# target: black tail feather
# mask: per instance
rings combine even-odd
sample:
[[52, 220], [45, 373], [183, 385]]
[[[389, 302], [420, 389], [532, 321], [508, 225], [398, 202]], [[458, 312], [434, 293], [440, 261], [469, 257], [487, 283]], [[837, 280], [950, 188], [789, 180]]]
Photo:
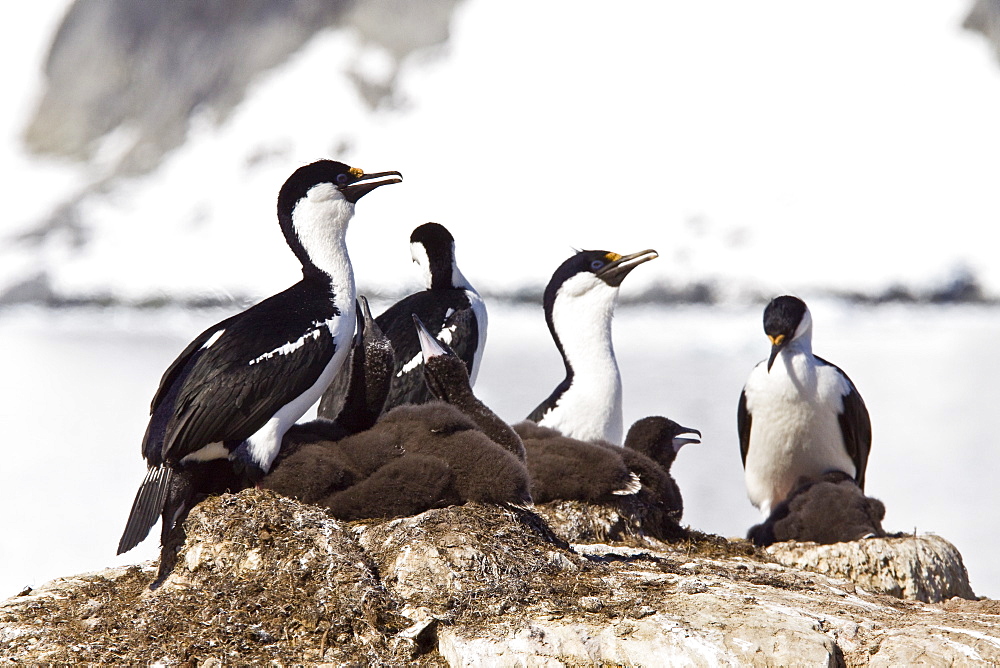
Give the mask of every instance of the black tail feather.
[[173, 469], [163, 466], [158, 466], [150, 468], [136, 495], [126, 526], [118, 546], [117, 554], [121, 554], [130, 550], [146, 538], [151, 528], [160, 517], [169, 487]]

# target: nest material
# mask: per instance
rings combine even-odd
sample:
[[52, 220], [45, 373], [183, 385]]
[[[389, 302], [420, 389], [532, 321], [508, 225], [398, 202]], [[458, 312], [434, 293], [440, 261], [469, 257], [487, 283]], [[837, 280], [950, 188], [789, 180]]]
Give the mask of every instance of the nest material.
[[264, 491], [247, 490], [238, 494], [211, 498], [193, 509], [187, 522], [188, 540], [179, 556], [177, 568], [157, 591], [147, 590], [154, 572], [136, 566], [122, 574], [111, 572], [90, 577], [81, 586], [37, 598], [34, 615], [43, 623], [6, 646], [7, 651], [27, 650], [32, 645], [61, 647], [48, 654], [26, 654], [39, 661], [142, 664], [160, 661], [201, 663], [209, 658], [250, 663], [272, 660], [283, 662], [345, 661], [394, 655], [386, 641], [409, 622], [396, 616], [368, 559], [339, 523], [320, 510]]

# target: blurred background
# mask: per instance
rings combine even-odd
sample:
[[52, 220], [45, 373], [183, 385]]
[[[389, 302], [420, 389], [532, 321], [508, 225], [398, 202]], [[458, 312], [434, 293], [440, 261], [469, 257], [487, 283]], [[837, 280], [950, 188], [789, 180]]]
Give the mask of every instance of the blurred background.
[[120, 558], [113, 553], [144, 467], [138, 448], [160, 373], [203, 327], [297, 281], [298, 268], [275, 223], [275, 197], [284, 179], [301, 164], [329, 156], [372, 171], [400, 170], [406, 181], [361, 201], [348, 238], [359, 290], [373, 298], [376, 312], [421, 285], [409, 257], [408, 234], [423, 221], [441, 222], [455, 234], [462, 271], [489, 301], [491, 331], [476, 392], [511, 422], [523, 418], [561, 379], [561, 364], [541, 318], [540, 293], [555, 267], [577, 247], [628, 252], [653, 247], [662, 256], [633, 273], [623, 285], [614, 335], [625, 388], [626, 422], [660, 413], [703, 431], [704, 443], [682, 450], [674, 469], [686, 501], [685, 522], [701, 530], [737, 537], [759, 519], [744, 495], [735, 424], [736, 402], [750, 368], [768, 352], [759, 317], [767, 298], [786, 291], [805, 298], [815, 314], [814, 350], [848, 371], [870, 407], [875, 435], [866, 490], [887, 504], [886, 529], [940, 533], [961, 549], [977, 594], [1000, 597], [998, 487], [1000, 375], [1000, 197], [1000, 0], [966, 0], [815, 3], [723, 0], [695, 3], [446, 0], [298, 1], [258, 0], [36, 0], [0, 26], [2, 56], [0, 270], [0, 401], [0, 598], [58, 576], [155, 557], [155, 538]]

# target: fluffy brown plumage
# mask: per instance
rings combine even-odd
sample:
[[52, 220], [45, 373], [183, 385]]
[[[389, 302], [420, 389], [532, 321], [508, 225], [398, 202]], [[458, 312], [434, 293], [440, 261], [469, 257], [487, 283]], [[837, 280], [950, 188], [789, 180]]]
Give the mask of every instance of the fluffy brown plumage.
[[432, 508], [471, 501], [500, 504], [530, 504], [528, 473], [519, 460], [480, 431], [473, 421], [452, 406], [438, 401], [420, 405], [404, 405], [391, 410], [370, 429], [337, 441], [326, 441], [304, 445], [285, 459], [277, 469], [262, 481], [261, 486], [285, 495], [326, 507], [336, 517], [349, 520], [376, 517], [392, 517], [417, 513]]
[[476, 397], [472, 389], [469, 375], [465, 363], [448, 346], [433, 338], [415, 314], [413, 318], [417, 329], [424, 361], [424, 380], [432, 395], [442, 401], [454, 406], [476, 423], [479, 429], [496, 443], [516, 456], [521, 461], [525, 461], [525, 450], [519, 434]]
[[379, 429], [391, 429], [396, 441], [402, 444], [406, 452], [438, 457], [446, 461], [453, 472], [455, 489], [463, 501], [474, 501], [490, 503], [530, 503], [529, 482], [527, 471], [517, 457], [496, 443], [480, 430], [474, 422], [455, 407], [435, 400], [427, 404], [400, 406], [387, 413], [377, 425]]
[[643, 452], [657, 453], [661, 448], [659, 441], [665, 438], [669, 447], [674, 434], [662, 429], [651, 429], [648, 420], [635, 423], [626, 438], [626, 448], [599, 441], [590, 442], [569, 438], [554, 430], [526, 421], [514, 426], [525, 446], [534, 502], [576, 501], [614, 507], [626, 518], [634, 530], [665, 540], [679, 540], [687, 534], [679, 524], [683, 510], [683, 504], [679, 490], [669, 472], [669, 461], [666, 468]]
[[528, 469], [530, 473], [532, 497], [537, 504], [555, 500], [578, 500], [593, 503], [608, 503], [616, 501], [618, 496], [638, 490], [638, 482], [620, 454], [621, 448], [600, 443], [586, 442], [564, 436], [556, 430], [539, 426], [535, 422], [524, 421], [513, 426], [525, 446]]
[[[656, 479], [658, 487], [655, 491], [656, 497], [675, 521], [680, 521], [683, 511], [683, 499], [679, 488], [670, 471], [677, 454], [683, 445], [690, 443], [699, 443], [701, 438], [694, 438], [693, 434], [701, 435], [698, 430], [684, 427], [666, 417], [658, 416], [650, 416], [636, 421], [630, 428], [624, 443], [625, 450], [638, 452], [657, 463], [664, 477]], [[648, 478], [643, 478], [644, 484]]]
[[880, 524], [886, 511], [883, 503], [875, 498], [867, 497], [852, 477], [840, 471], [831, 471], [817, 478], [800, 478], [793, 493], [785, 500], [777, 505], [765, 522], [752, 526], [746, 537], [760, 547], [785, 541], [814, 542], [824, 544], [857, 540], [870, 536], [881, 537], [887, 535]]

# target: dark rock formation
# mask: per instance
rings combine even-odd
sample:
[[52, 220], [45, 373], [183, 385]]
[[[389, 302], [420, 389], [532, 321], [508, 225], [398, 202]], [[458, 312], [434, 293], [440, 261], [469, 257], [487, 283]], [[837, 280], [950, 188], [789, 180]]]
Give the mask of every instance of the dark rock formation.
[[[452, 11], [459, 0], [380, 0], [376, 2], [292, 0], [202, 0], [195, 2], [108, 0], [75, 0], [56, 33], [45, 67], [46, 86], [38, 107], [25, 132], [25, 142], [34, 152], [80, 160], [91, 160], [103, 139], [118, 128], [126, 131], [127, 146], [114, 173], [125, 174], [145, 173], [156, 166], [164, 154], [183, 142], [195, 111], [221, 121], [242, 101], [250, 84], [263, 72], [283, 63], [319, 32], [333, 27], [354, 28], [368, 42], [386, 49], [396, 64], [414, 51], [447, 42]], [[374, 106], [391, 97], [395, 83], [395, 68], [386, 81], [371, 81], [361, 74], [326, 72], [325, 76], [351, 76], [368, 102]]]
[[974, 0], [973, 4], [963, 23], [963, 28], [982, 34], [995, 51], [998, 59], [1000, 59], [1000, 0]]

